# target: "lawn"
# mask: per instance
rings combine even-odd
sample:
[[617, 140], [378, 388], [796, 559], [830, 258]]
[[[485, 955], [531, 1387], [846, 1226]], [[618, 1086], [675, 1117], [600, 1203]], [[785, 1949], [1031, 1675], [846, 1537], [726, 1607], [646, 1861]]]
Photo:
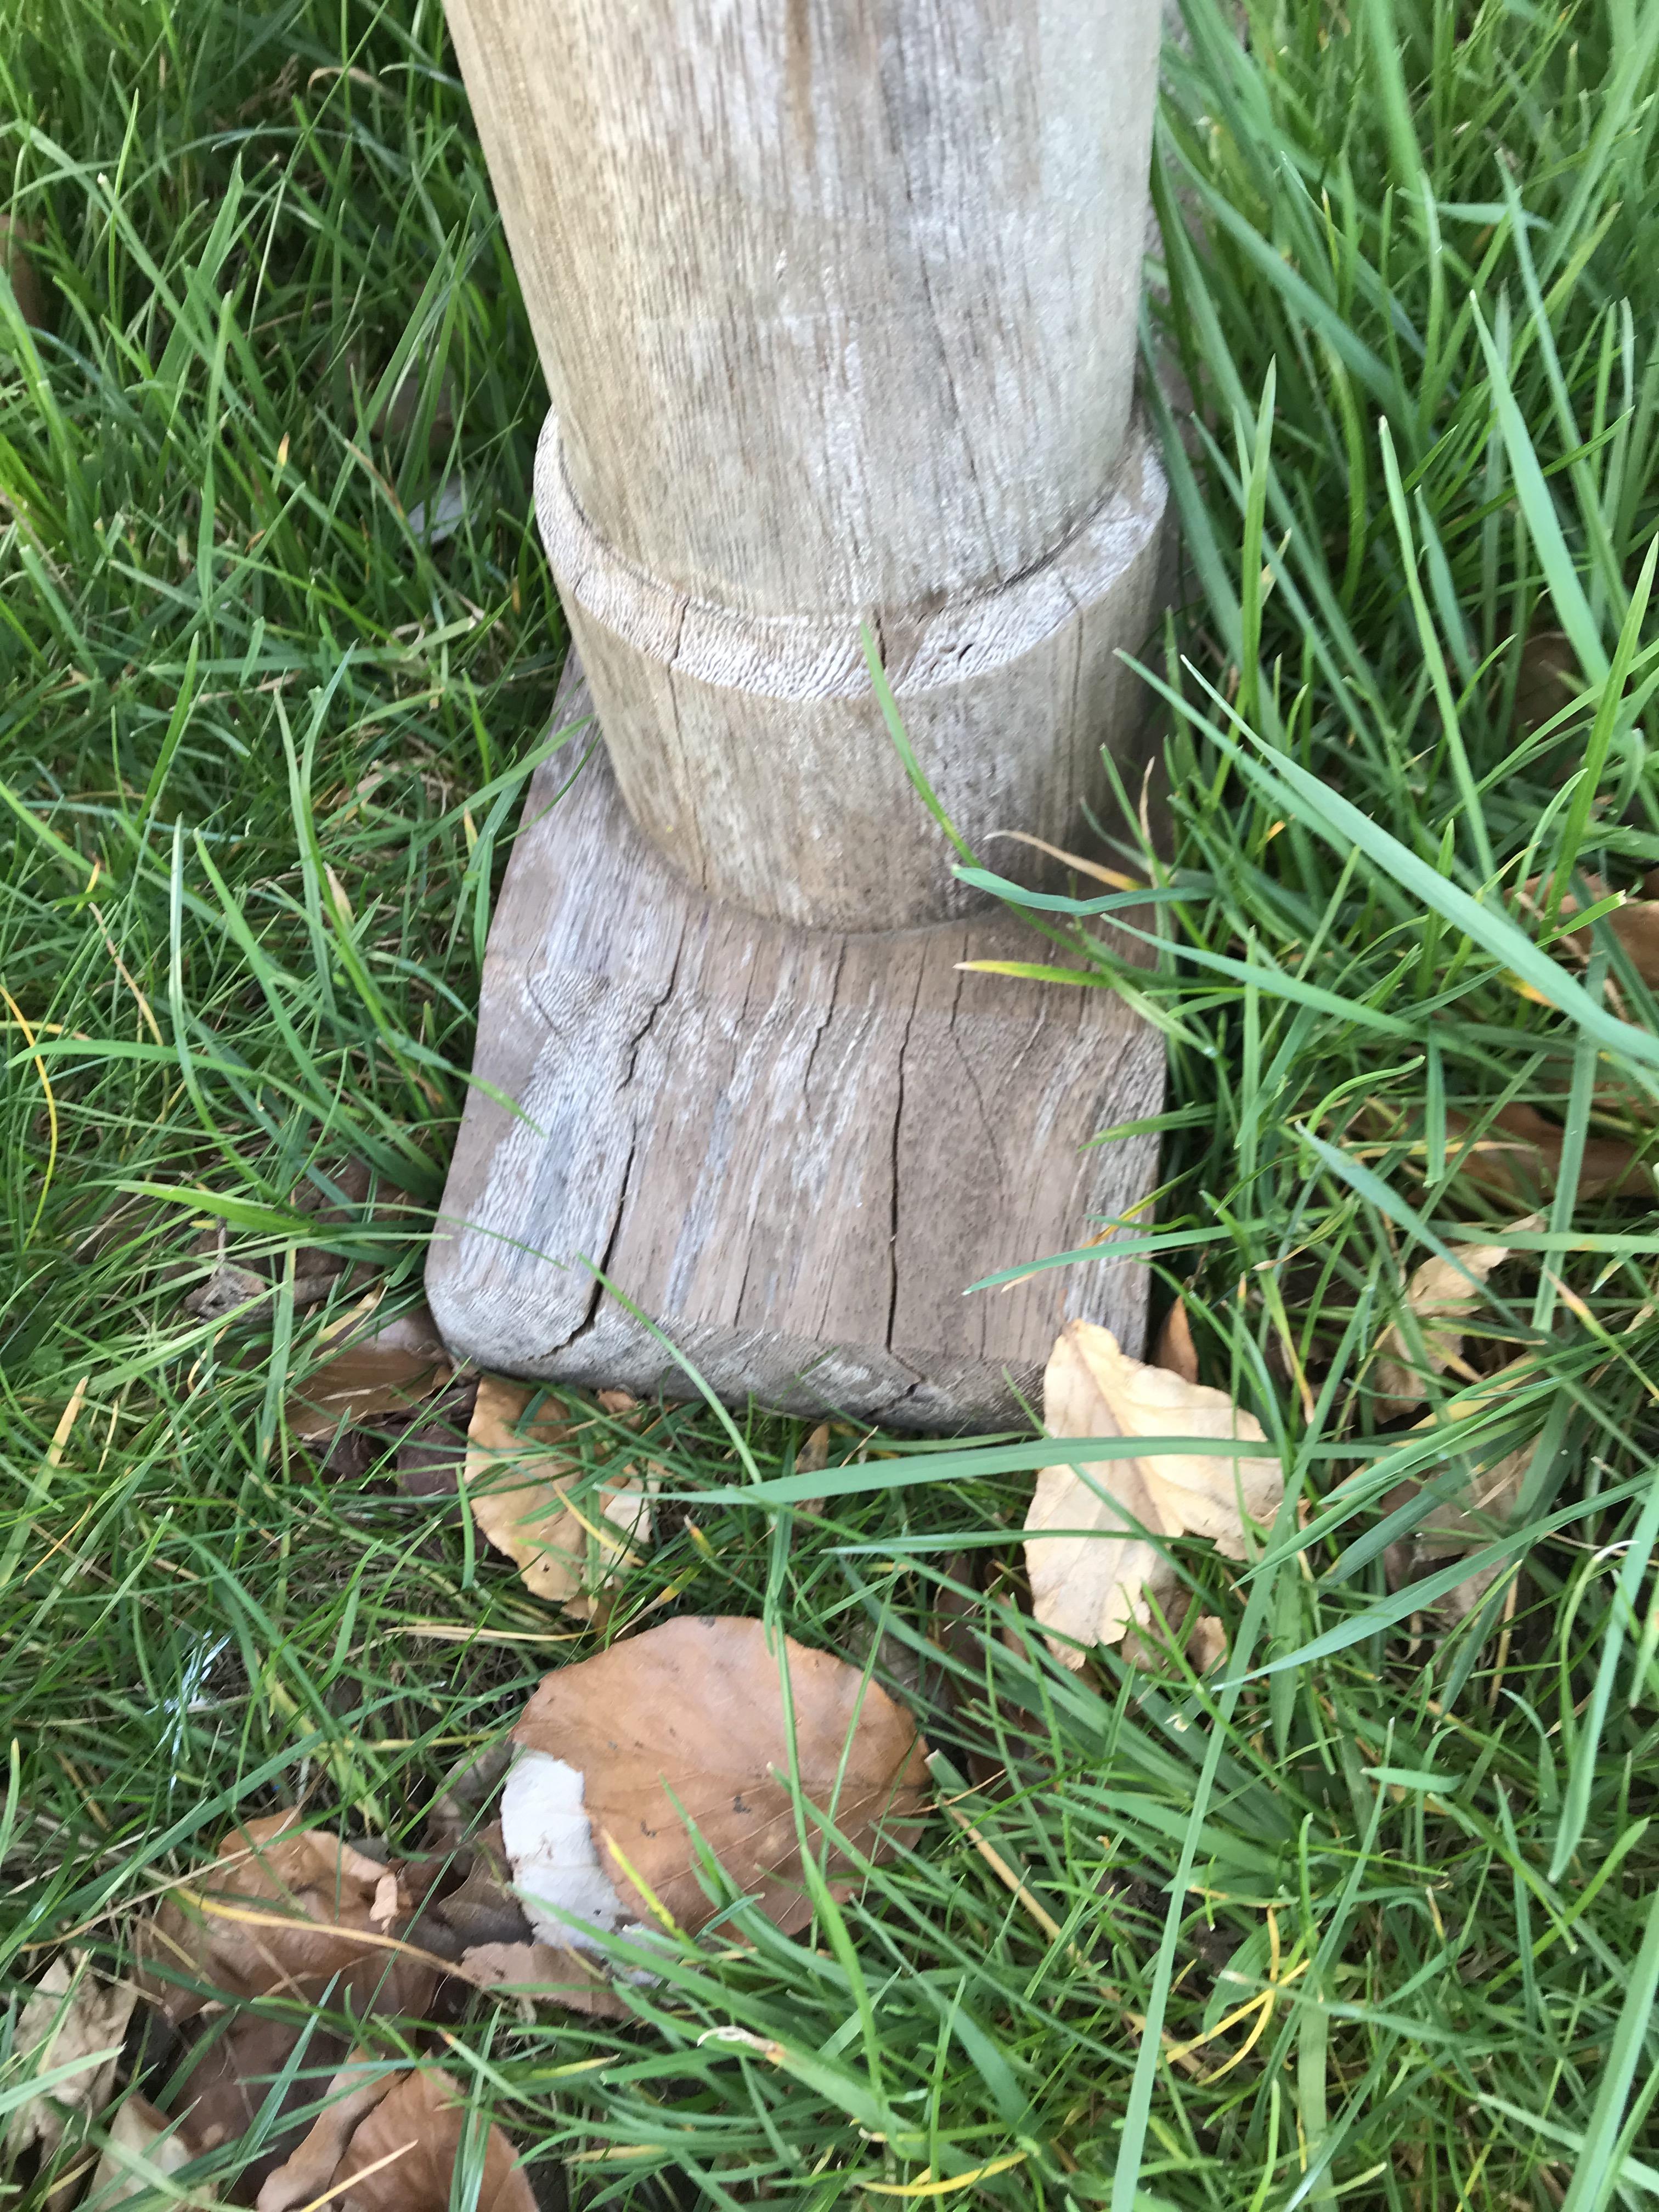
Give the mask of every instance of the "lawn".
[[[1129, 992], [1168, 1042], [1154, 1310], [1183, 1300], [1202, 1374], [1256, 1416], [1285, 1467], [1285, 1506], [1239, 1564], [1183, 1540], [1175, 1563], [1225, 1632], [1226, 1657], [1201, 1676], [1176, 1649], [1066, 1668], [1032, 1626], [1017, 1537], [1043, 1448], [833, 1437], [821, 1513], [780, 1498], [807, 1431], [757, 1412], [570, 1407], [593, 1468], [646, 1446], [673, 1498], [600, 1632], [538, 1601], [439, 1498], [409, 1495], [371, 1424], [334, 1450], [295, 1434], [294, 1401], [328, 1328], [370, 1292], [410, 1305], [465, 1091], [483, 943], [528, 775], [545, 747], [565, 633], [529, 512], [542, 381], [435, 1], [0, 0], [5, 191], [46, 313], [0, 285], [1, 1237], [0, 1601], [10, 1780], [0, 1820], [0, 1960], [12, 2009], [65, 1943], [120, 1973], [142, 1915], [238, 1821], [295, 1802], [349, 1834], [411, 1845], [444, 1774], [500, 1737], [544, 1672], [673, 1612], [744, 1613], [859, 1661], [920, 1711], [951, 1810], [794, 1938], [738, 1901], [614, 2023], [479, 1996], [443, 2027], [443, 2061], [579, 2208], [983, 2203], [1133, 2212], [1636, 2206], [1659, 2194], [1659, 1839], [1651, 1775], [1659, 1755], [1659, 1236], [1653, 1216], [1659, 1001], [1640, 890], [1659, 860], [1651, 550], [1659, 506], [1659, 10], [1632, 0], [1185, 0], [1191, 45], [1168, 52], [1146, 347], [1194, 415], [1161, 415], [1187, 553], [1186, 597], [1146, 653], [1172, 799], [1162, 851], [1146, 849], [1134, 791], [1100, 790], [1103, 823], [1152, 896], [1151, 966], [1124, 965], [1091, 924], [1118, 893], [1033, 910], [1032, 963]], [[1404, 1323], [1424, 1402], [1398, 1412], [1378, 1357], [1420, 1261], [1512, 1231], [1453, 1364]], [[1457, 1619], [1442, 1609], [1470, 1560], [1401, 1587], [1391, 1563], [1428, 1511], [1516, 1454], [1518, 1502], [1477, 1533], [1491, 1579]], [[275, 2104], [153, 2198], [199, 2204], [258, 2154]], [[191, 1310], [222, 1261], [271, 1275], [276, 1295], [234, 1321]], [[28, 2078], [0, 2040], [0, 2112]], [[123, 2081], [165, 2100], [165, 2063]]]

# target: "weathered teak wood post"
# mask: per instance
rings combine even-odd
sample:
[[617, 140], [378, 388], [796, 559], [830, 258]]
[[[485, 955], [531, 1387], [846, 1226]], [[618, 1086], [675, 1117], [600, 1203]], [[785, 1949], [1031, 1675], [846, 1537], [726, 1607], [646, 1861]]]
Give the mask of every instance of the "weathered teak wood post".
[[1004, 1419], [1066, 1313], [1085, 1310], [1139, 1337], [1139, 1271], [1072, 1268], [964, 1300], [976, 1277], [1087, 1240], [1089, 1217], [1140, 1194], [1146, 1146], [1083, 1150], [1098, 1127], [1154, 1109], [1163, 1079], [1159, 1046], [1111, 997], [959, 972], [964, 957], [1030, 957], [1041, 941], [965, 892], [882, 722], [859, 639], [872, 628], [921, 767], [967, 842], [1012, 873], [1009, 830], [1070, 845], [1105, 744], [1134, 745], [1137, 688], [1115, 656], [1141, 643], [1152, 611], [1166, 488], [1133, 400], [1159, 0], [448, 0], [449, 17], [554, 399], [536, 464], [538, 516], [586, 673], [568, 678], [561, 713], [596, 711], [607, 748], [554, 806], [568, 756], [538, 776], [489, 943], [476, 1072], [521, 1112], [472, 1092], [428, 1272], [433, 1309], [453, 1348], [501, 1370], [574, 1381], [686, 1388], [659, 1340], [594, 1279], [592, 1262], [725, 1394], [927, 1426]]

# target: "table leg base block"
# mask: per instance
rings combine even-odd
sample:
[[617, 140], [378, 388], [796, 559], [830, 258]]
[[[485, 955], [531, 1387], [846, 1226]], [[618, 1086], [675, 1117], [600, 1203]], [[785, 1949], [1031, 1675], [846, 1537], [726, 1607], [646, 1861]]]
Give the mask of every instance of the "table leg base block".
[[[1108, 1323], [1132, 1349], [1143, 1337], [1146, 1273], [1133, 1262], [1046, 1269], [1007, 1289], [963, 1295], [978, 1278], [1087, 1243], [1095, 1217], [1123, 1212], [1151, 1188], [1156, 1137], [1088, 1146], [1097, 1130], [1158, 1112], [1164, 1082], [1161, 1040], [1112, 993], [961, 972], [963, 960], [1042, 958], [1043, 943], [1002, 910], [929, 927], [860, 936], [793, 927], [710, 901], [673, 872], [630, 823], [600, 747], [555, 804], [593, 726], [537, 772], [488, 945], [475, 1073], [426, 1273], [430, 1306], [452, 1352], [511, 1376], [684, 1397], [697, 1395], [683, 1359], [724, 1400], [951, 1433], [1018, 1425], [1039, 1401], [1042, 1364], [1063, 1321], [1080, 1313]], [[562, 722], [591, 711], [574, 669], [560, 695]], [[672, 1343], [681, 1359], [596, 1279], [596, 1268]]]

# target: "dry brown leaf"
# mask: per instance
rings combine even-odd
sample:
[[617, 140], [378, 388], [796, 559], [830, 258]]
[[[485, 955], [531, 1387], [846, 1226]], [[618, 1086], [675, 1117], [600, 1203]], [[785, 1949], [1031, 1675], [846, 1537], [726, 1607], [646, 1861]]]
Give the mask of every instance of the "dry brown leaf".
[[[793, 1472], [798, 1474], [822, 1473], [827, 1468], [831, 1439], [831, 1426], [827, 1421], [820, 1423], [811, 1431], [796, 1456]], [[827, 1500], [815, 1497], [798, 1501], [793, 1510], [810, 1516], [821, 1516]]]
[[[1534, 1107], [1516, 1102], [1482, 1119], [1486, 1133], [1459, 1154], [1455, 1143], [1448, 1145], [1454, 1163], [1474, 1183], [1502, 1197], [1526, 1200], [1553, 1193], [1559, 1177], [1565, 1132]], [[1652, 1170], [1638, 1164], [1635, 1147], [1626, 1140], [1591, 1136], [1585, 1142], [1577, 1188], [1580, 1200], [1602, 1195], [1653, 1196]], [[1449, 1108], [1445, 1119], [1449, 1139], [1463, 1138], [1475, 1126], [1468, 1116]]]
[[[398, 2077], [390, 2092], [359, 2124], [332, 2179], [343, 2212], [449, 2212], [455, 2166], [468, 2122], [470, 2100], [463, 2085], [439, 2069], [422, 2067]], [[476, 2212], [536, 2212], [536, 2199], [510, 2140], [498, 2126], [491, 2125], [485, 2138], [482, 2176], [476, 2200]]]
[[457, 1971], [461, 1977], [479, 1989], [558, 2003], [594, 2017], [619, 2020], [629, 2017], [629, 2010], [595, 1961], [572, 1947], [538, 1942], [491, 1942], [475, 1947], [465, 1953]]
[[[107, 2212], [107, 2208], [149, 2196], [160, 2178], [174, 2173], [211, 2146], [199, 2138], [187, 2123], [169, 2121], [142, 2096], [130, 2095], [113, 2115], [105, 2135], [107, 2146], [96, 2170], [88, 2199], [100, 2212]], [[200, 2185], [191, 2192], [195, 2200], [217, 2201], [216, 2189]]]
[[419, 1498], [458, 1498], [466, 1455], [466, 1431], [476, 1401], [477, 1381], [459, 1378], [426, 1407], [424, 1419], [408, 1425], [396, 1448], [394, 1461], [399, 1486], [406, 1495]]
[[1226, 1631], [1219, 1618], [1212, 1614], [1200, 1614], [1194, 1621], [1187, 1638], [1187, 1656], [1195, 1672], [1201, 1675], [1210, 1671], [1224, 1656], [1227, 1647]]
[[0, 264], [10, 283], [23, 321], [35, 329], [49, 328], [47, 288], [26, 248], [39, 240], [38, 227], [5, 214], [0, 214]]
[[[1158, 1535], [1207, 1535], [1228, 1557], [1243, 1556], [1242, 1512], [1257, 1523], [1271, 1521], [1282, 1497], [1282, 1469], [1278, 1458], [1160, 1452], [1152, 1448], [1131, 1458], [1042, 1469], [1027, 1519], [1026, 1565], [1036, 1618], [1055, 1635], [1051, 1647], [1067, 1666], [1079, 1667], [1087, 1654], [1061, 1638], [1083, 1645], [1118, 1643], [1129, 1629], [1151, 1626], [1152, 1599], [1167, 1615], [1179, 1587], [1175, 1572], [1154, 1543], [1136, 1533], [1132, 1522]], [[1265, 1443], [1260, 1425], [1221, 1392], [1127, 1357], [1109, 1329], [1074, 1320], [1057, 1340], [1045, 1374], [1045, 1422], [1051, 1437], [1190, 1437]], [[1085, 1535], [1028, 1540], [1048, 1528], [1085, 1530]]]
[[1179, 1376], [1187, 1382], [1196, 1383], [1199, 1378], [1198, 1359], [1184, 1300], [1178, 1298], [1165, 1315], [1150, 1364]]
[[[1477, 1470], [1458, 1496], [1433, 1504], [1409, 1535], [1388, 1547], [1384, 1567], [1390, 1589], [1397, 1590], [1450, 1561], [1486, 1545], [1515, 1510], [1535, 1448], [1535, 1438], [1502, 1456], [1490, 1466]], [[1456, 1413], [1443, 1422], [1432, 1415], [1416, 1425], [1416, 1430], [1446, 1428], [1489, 1407], [1505, 1390], [1537, 1372], [1529, 1361], [1522, 1360], [1498, 1372], [1479, 1394], [1468, 1394], [1461, 1401]], [[1473, 1575], [1437, 1601], [1432, 1611], [1447, 1625], [1453, 1625], [1474, 1610], [1505, 1567], [1500, 1563]], [[1391, 1514], [1420, 1494], [1426, 1485], [1412, 1480], [1396, 1486], [1382, 1500], [1382, 1511]], [[1455, 1438], [1448, 1434], [1448, 1449], [1455, 1449]]]
[[235, 1263], [222, 1261], [205, 1282], [186, 1295], [183, 1302], [186, 1311], [195, 1317], [216, 1323], [236, 1313], [251, 1319], [256, 1308], [269, 1299], [271, 1287], [264, 1277]]
[[[1650, 985], [1659, 984], [1659, 901], [1652, 897], [1628, 897], [1602, 918], [1610, 933], [1623, 947], [1643, 981]], [[1588, 928], [1555, 938], [1547, 948], [1556, 958], [1569, 951], [1579, 961], [1587, 960], [1593, 948], [1593, 933]], [[1547, 895], [1548, 879], [1541, 875], [1530, 878], [1523, 888], [1523, 902], [1534, 915], [1540, 915]], [[1592, 902], [1597, 903], [1608, 896], [1609, 887], [1596, 875], [1586, 872], [1582, 878]], [[1576, 895], [1569, 890], [1559, 900], [1559, 915], [1568, 918], [1581, 909]]]
[[1148, 887], [1120, 872], [1105, 867], [1099, 863], [1058, 847], [1030, 833], [1018, 831], [1004, 831], [994, 834], [1033, 848], [1061, 863], [1067, 868], [1103, 883], [1112, 889], [1125, 891], [1142, 890]]
[[[83, 1955], [72, 1954], [55, 1960], [45, 1971], [19, 2018], [12, 2045], [13, 2060], [23, 2062], [34, 2076], [106, 2052], [105, 2059], [14, 2110], [5, 2133], [6, 2148], [14, 2156], [36, 2145], [42, 2162], [51, 2158], [70, 2130], [78, 2134], [104, 2111], [112, 2093], [119, 2051], [138, 1992], [131, 1984], [105, 1984], [92, 1973]], [[54, 2206], [62, 2192], [54, 2191], [46, 2202]]]
[[280, 2165], [302, 2136], [318, 2094], [319, 2080], [344, 2064], [351, 2047], [347, 2037], [313, 2025], [307, 2037], [300, 2017], [267, 2017], [252, 2010], [227, 2014], [216, 2006], [185, 2026], [180, 2034], [187, 2047], [179, 2068], [179, 2085], [167, 2097], [172, 2113], [185, 2124], [201, 2148], [242, 2139], [267, 2105], [272, 2089], [305, 2035], [304, 2062], [281, 2097], [262, 2151], [242, 2168], [229, 2192], [239, 2202], [257, 2191], [268, 2173]]
[[[1449, 1260], [1433, 1255], [1413, 1270], [1407, 1286], [1407, 1304], [1418, 1322], [1425, 1355], [1431, 1370], [1437, 1375], [1461, 1363], [1462, 1336], [1461, 1322], [1481, 1304], [1481, 1290], [1493, 1270], [1510, 1255], [1513, 1247], [1505, 1242], [1451, 1247]], [[1390, 1327], [1382, 1340], [1375, 1379], [1375, 1407], [1379, 1419], [1391, 1419], [1422, 1402], [1425, 1395], [1422, 1375], [1414, 1368], [1413, 1351], [1398, 1324]], [[1530, 1215], [1516, 1223], [1504, 1236], [1529, 1232], [1541, 1226], [1540, 1216]]]
[[550, 1405], [526, 1421], [535, 1389], [497, 1376], [481, 1377], [469, 1429], [464, 1480], [475, 1521], [488, 1540], [515, 1562], [525, 1586], [540, 1598], [591, 1615], [594, 1601], [648, 1527], [649, 1496], [647, 1485], [630, 1466], [574, 1498], [584, 1469], [568, 1448], [572, 1425]]
[[[716, 1910], [702, 1889], [677, 1802], [736, 1881], [781, 1929], [804, 1927], [813, 1910], [800, 1878], [800, 1847], [789, 1787], [790, 1749], [779, 1668], [761, 1621], [722, 1616], [673, 1620], [544, 1680], [514, 1733], [520, 1745], [574, 1768], [585, 1784], [584, 1806], [606, 1872], [626, 1907], [642, 1923], [653, 1917], [646, 1890], [679, 1926], [696, 1929]], [[801, 1788], [863, 1854], [880, 1859], [919, 1818], [927, 1785], [926, 1747], [909, 1714], [846, 1661], [784, 1638]]]
[[325, 2094], [327, 2105], [301, 2143], [277, 2170], [267, 2176], [255, 2199], [256, 2212], [293, 2212], [294, 2207], [312, 2205], [327, 2191], [357, 2124], [392, 2091], [398, 2077], [377, 2063], [355, 2051], [350, 2060], [332, 2077]]
[[429, 1851], [453, 1851], [466, 1844], [479, 1825], [482, 1809], [498, 1790], [513, 1761], [514, 1747], [508, 1736], [489, 1739], [482, 1747], [465, 1753], [443, 1778], [428, 1808], [425, 1838]]
[[1522, 644], [1514, 703], [1515, 726], [1520, 734], [1529, 735], [1547, 724], [1583, 689], [1583, 679], [1571, 641], [1564, 632], [1552, 630], [1530, 631]]
[[417, 1934], [434, 1917], [453, 1937], [463, 1951], [477, 1946], [520, 1943], [527, 1939], [531, 1930], [523, 1910], [511, 1891], [512, 1875], [499, 1820], [481, 1831], [472, 1838], [465, 1877], [456, 1888], [428, 1905], [417, 1927]]
[[[175, 2025], [197, 2014], [218, 1995], [234, 2002], [276, 1991], [315, 2004], [337, 1975], [334, 2006], [422, 2016], [428, 2009], [441, 1970], [441, 1962], [416, 1955], [400, 1943], [398, 1918], [387, 1924], [373, 1917], [386, 1867], [331, 1834], [299, 1828], [301, 1815], [294, 1809], [234, 1828], [222, 1841], [217, 1861], [192, 1885], [173, 1892], [140, 1941], [146, 1995]], [[180, 1976], [206, 1987], [180, 1986]]]
[[374, 1329], [370, 1324], [381, 1294], [376, 1291], [323, 1330], [316, 1341], [319, 1352], [339, 1346], [289, 1394], [286, 1411], [290, 1431], [308, 1442], [331, 1437], [339, 1427], [373, 1416], [410, 1413], [449, 1383], [453, 1371], [430, 1313], [422, 1305]]

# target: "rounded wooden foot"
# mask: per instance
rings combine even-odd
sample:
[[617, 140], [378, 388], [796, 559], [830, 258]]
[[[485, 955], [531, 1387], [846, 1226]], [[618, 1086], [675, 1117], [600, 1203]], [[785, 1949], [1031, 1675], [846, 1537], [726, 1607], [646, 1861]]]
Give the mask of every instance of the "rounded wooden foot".
[[[1030, 933], [1000, 913], [890, 935], [795, 929], [707, 899], [671, 871], [628, 818], [599, 747], [569, 794], [552, 804], [574, 762], [556, 755], [534, 780], [489, 945], [475, 1074], [518, 1109], [472, 1089], [427, 1269], [429, 1302], [451, 1352], [507, 1374], [686, 1396], [696, 1386], [661, 1342], [596, 1281], [595, 1267], [656, 1323], [722, 1397], [922, 1429], [981, 1430], [1020, 1422], [1058, 1328], [1078, 1312], [1106, 1322], [1132, 1347], [1142, 1334], [1145, 1271], [1109, 1262], [1041, 1273], [1007, 1290], [962, 1295], [981, 1276], [1087, 1242], [1095, 1216], [1119, 1211], [1144, 1194], [1156, 1158], [1154, 1138], [1085, 1150], [1102, 1127], [1157, 1112], [1164, 1085], [1161, 1041], [1112, 994], [961, 972], [963, 959], [1030, 956]], [[559, 719], [586, 714], [586, 690], [568, 678]]]

